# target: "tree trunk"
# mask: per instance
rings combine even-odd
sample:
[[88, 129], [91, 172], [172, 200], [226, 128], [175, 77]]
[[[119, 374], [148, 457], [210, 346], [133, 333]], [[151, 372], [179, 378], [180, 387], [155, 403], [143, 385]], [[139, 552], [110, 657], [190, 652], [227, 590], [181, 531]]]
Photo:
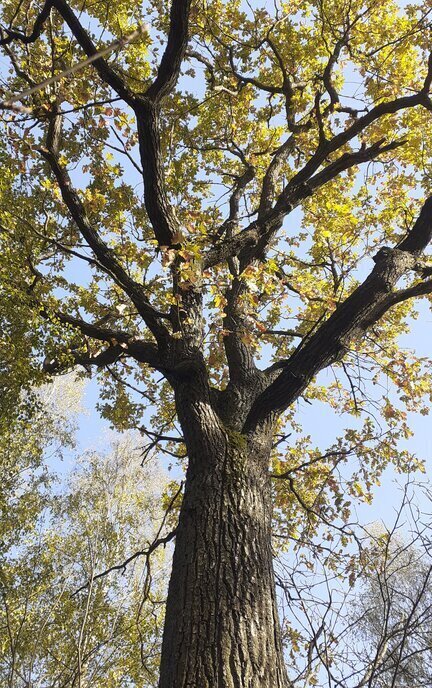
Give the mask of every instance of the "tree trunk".
[[249, 457], [245, 437], [233, 432], [218, 441], [213, 437], [211, 451], [207, 448], [200, 456], [191, 456], [179, 522], [167, 604], [159, 688], [286, 688], [288, 684], [283, 659], [279, 621], [276, 605], [271, 546], [271, 502], [268, 451]]

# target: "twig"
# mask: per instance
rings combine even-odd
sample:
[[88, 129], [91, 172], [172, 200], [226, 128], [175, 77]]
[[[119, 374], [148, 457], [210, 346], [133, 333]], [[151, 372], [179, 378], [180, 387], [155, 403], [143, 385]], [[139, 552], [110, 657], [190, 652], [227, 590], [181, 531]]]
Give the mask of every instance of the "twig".
[[[182, 490], [184, 482], [181, 481], [179, 488], [171, 500], [165, 513], [156, 537], [147, 549], [137, 551], [128, 557], [123, 563], [112, 566], [100, 573], [92, 577], [91, 583], [105, 576], [114, 571], [121, 570], [124, 575], [127, 565], [140, 556], [145, 556], [148, 561], [150, 556], [161, 544], [165, 545], [175, 537], [176, 533], [176, 528], [164, 537], [158, 537], [165, 523], [167, 515], [171, 510], [174, 504]], [[87, 582], [73, 593], [72, 592], [71, 598], [75, 596], [80, 592], [88, 588], [91, 582]]]
[[16, 105], [16, 102], [25, 98], [64, 78], [73, 74], [96, 61], [102, 57], [106, 56], [117, 49], [121, 49], [136, 38], [144, 33], [147, 29], [146, 25], [140, 25], [136, 30], [112, 42], [107, 46], [84, 60], [79, 62], [56, 75], [44, 80], [25, 90], [17, 94], [14, 94], [4, 101], [0, 101], [0, 109], [10, 109], [17, 112], [32, 113], [31, 109], [20, 105]]

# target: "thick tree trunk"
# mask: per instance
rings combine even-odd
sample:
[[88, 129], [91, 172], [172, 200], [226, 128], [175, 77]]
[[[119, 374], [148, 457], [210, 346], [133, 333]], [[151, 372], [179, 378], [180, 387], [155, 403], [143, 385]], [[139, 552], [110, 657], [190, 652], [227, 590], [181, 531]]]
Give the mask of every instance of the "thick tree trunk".
[[268, 455], [248, 456], [244, 438], [236, 433], [230, 433], [229, 438], [222, 438], [203, 454], [191, 457], [177, 534], [172, 573], [168, 596], [159, 688], [286, 688], [288, 684], [283, 661], [279, 621], [276, 606], [271, 547], [271, 506]]

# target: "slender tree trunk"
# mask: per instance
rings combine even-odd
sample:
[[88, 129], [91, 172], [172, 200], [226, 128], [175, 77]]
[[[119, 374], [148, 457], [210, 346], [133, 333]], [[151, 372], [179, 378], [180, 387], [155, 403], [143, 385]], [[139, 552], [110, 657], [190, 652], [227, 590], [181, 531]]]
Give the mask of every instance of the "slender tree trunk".
[[221, 439], [203, 443], [207, 448], [199, 455], [191, 456], [176, 540], [172, 573], [169, 588], [161, 663], [160, 688], [286, 688], [288, 684], [282, 656], [279, 620], [276, 607], [271, 545], [271, 501], [267, 450], [250, 457], [244, 436], [233, 432]]

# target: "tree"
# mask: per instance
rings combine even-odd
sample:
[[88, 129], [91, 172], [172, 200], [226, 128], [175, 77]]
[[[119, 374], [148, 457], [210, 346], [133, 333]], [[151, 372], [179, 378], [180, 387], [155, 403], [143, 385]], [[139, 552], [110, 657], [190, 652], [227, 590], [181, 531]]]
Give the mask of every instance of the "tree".
[[[14, 466], [22, 479], [3, 483], [0, 564], [0, 682], [9, 688], [45, 686], [103, 686], [138, 685], [144, 675], [147, 686], [156, 685], [160, 626], [164, 591], [162, 551], [151, 568], [142, 545], [157, 541], [164, 523], [159, 496], [165, 480], [154, 463], [143, 470], [136, 458], [140, 455], [135, 436], [126, 436], [104, 455], [92, 451], [80, 457], [77, 469], [61, 484], [59, 475], [56, 480], [43, 464], [66, 449], [73, 439], [74, 400], [77, 396], [77, 380], [69, 376], [68, 381], [42, 387], [38, 392], [40, 410], [33, 415], [31, 424], [24, 422], [10, 444], [1, 478], [7, 477], [7, 468]], [[110, 568], [122, 570], [118, 563], [126, 559], [132, 550], [135, 554], [121, 576], [99, 576], [100, 571]], [[78, 593], [83, 580], [91, 583]]]
[[[430, 127], [432, 60], [429, 50], [429, 9], [424, 5], [399, 8], [395, 2], [323, 1], [256, 7], [237, 1], [207, 3], [173, 0], [169, 9], [151, 0], [143, 6], [123, 1], [87, 3], [47, 0], [41, 6], [15, 0], [4, 3], [1, 44], [10, 67], [3, 102], [1, 241], [5, 364], [10, 395], [41, 378], [41, 360], [46, 376], [80, 365], [89, 376], [94, 370], [103, 387], [101, 410], [117, 428], [142, 427], [153, 441], [168, 442], [167, 452], [188, 458], [166, 610], [159, 688], [237, 686], [282, 688], [288, 685], [276, 602], [271, 544], [272, 514], [292, 538], [291, 518], [312, 528], [320, 521], [329, 524], [339, 510], [347, 520], [351, 499], [366, 499], [389, 461], [406, 471], [417, 463], [406, 451], [395, 452], [399, 439], [409, 436], [405, 407], [427, 413], [429, 361], [401, 351], [398, 337], [409, 329], [416, 298], [432, 293], [431, 269], [424, 254], [432, 235], [432, 200], [418, 198], [430, 193]], [[353, 426], [324, 454], [301, 437], [294, 411], [300, 398], [326, 403], [352, 419]], [[360, 464], [348, 477], [340, 474], [354, 456]], [[286, 448], [286, 425], [294, 427], [293, 443]], [[335, 382], [317, 375], [331, 367]], [[378, 406], [381, 422], [367, 414]]]
[[[392, 528], [372, 527], [364, 551], [364, 567], [359, 579], [361, 587], [353, 602], [350, 617], [350, 634], [354, 640], [351, 665], [358, 685], [390, 686], [396, 688], [429, 686], [432, 679], [431, 664], [431, 638], [432, 604], [431, 595], [430, 524], [427, 508], [431, 498], [429, 486], [422, 486], [422, 498], [427, 502], [421, 514], [415, 504], [413, 492], [419, 492], [419, 485], [414, 491], [412, 485], [407, 485], [404, 490], [404, 496]], [[366, 666], [362, 680], [358, 680], [358, 667]], [[408, 537], [406, 521], [410, 524]], [[404, 525], [405, 533], [400, 534]]]
[[389, 538], [384, 536], [384, 543], [381, 543], [381, 556], [376, 559], [373, 573], [365, 578], [361, 598], [355, 612], [360, 620], [356, 625], [357, 636], [361, 641], [360, 656], [370, 669], [365, 674], [379, 688], [390, 685], [398, 688], [428, 686], [431, 681], [431, 617], [432, 612], [430, 579], [432, 571], [427, 553], [402, 541], [389, 543]]
[[[431, 613], [430, 511], [430, 485], [407, 481], [402, 491], [402, 497], [393, 501], [394, 512], [391, 525], [376, 521], [363, 527], [357, 524], [349, 555], [325, 538], [309, 552], [304, 548], [284, 562], [285, 570], [281, 572], [281, 561], [277, 567], [278, 581], [289, 601], [284, 606], [290, 640], [290, 666], [293, 686], [325, 685], [349, 688], [405, 688], [419, 688], [430, 685]], [[338, 568], [328, 561], [336, 556], [340, 558]]]

